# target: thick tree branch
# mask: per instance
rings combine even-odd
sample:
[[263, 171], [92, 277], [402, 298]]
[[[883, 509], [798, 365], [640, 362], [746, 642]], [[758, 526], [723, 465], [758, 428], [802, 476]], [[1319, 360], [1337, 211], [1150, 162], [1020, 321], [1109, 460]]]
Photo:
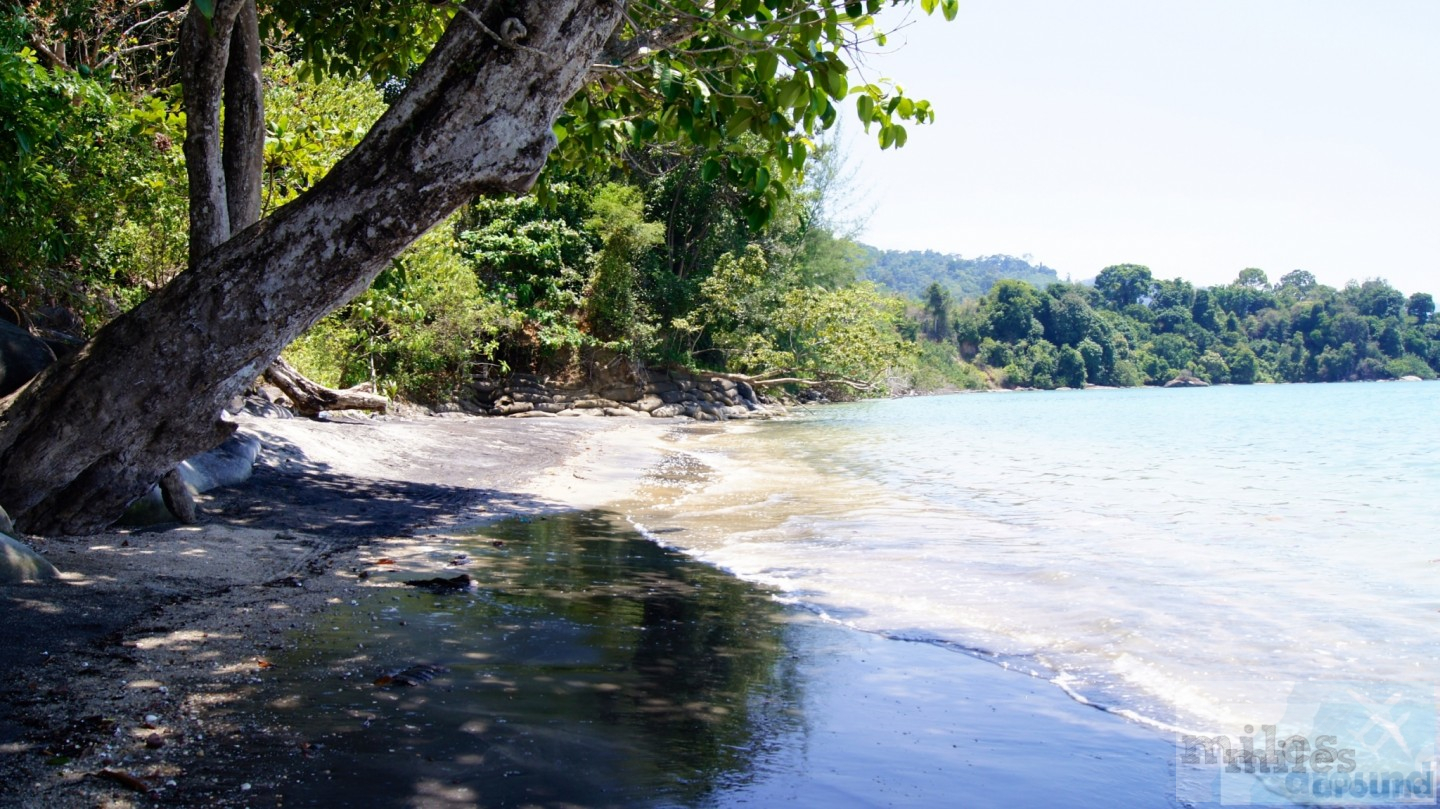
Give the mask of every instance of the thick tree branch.
[[600, 72], [631, 64], [649, 53], [674, 47], [693, 37], [700, 25], [699, 18], [689, 18], [647, 30], [642, 31], [626, 39], [621, 39], [619, 29], [606, 45], [593, 69]]
[[30, 44], [40, 55], [44, 57], [47, 63], [46, 67], [53, 69], [58, 69], [73, 73], [73, 68], [68, 64], [63, 53], [63, 47], [59, 54], [47, 45], [38, 34], [32, 34], [29, 39]]

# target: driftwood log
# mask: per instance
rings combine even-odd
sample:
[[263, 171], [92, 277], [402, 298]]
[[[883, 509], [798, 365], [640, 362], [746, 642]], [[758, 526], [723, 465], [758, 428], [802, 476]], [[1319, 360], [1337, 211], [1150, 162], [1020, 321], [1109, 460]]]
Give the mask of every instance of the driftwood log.
[[353, 409], [385, 412], [388, 406], [388, 399], [372, 392], [368, 383], [342, 390], [327, 388], [303, 376], [283, 358], [277, 358], [265, 372], [264, 377], [286, 394], [294, 404], [294, 410], [299, 415], [313, 417], [324, 411]]

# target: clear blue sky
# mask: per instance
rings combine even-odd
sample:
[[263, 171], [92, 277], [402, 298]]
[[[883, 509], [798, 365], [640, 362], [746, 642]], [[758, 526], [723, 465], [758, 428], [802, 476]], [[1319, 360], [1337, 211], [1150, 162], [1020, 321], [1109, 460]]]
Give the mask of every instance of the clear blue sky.
[[846, 125], [856, 202], [874, 210], [859, 239], [880, 247], [957, 253], [1030, 255], [1079, 281], [1114, 263], [1145, 263], [1161, 278], [1181, 277], [1206, 285], [1230, 282], [1243, 267], [1260, 267], [1274, 280], [1291, 269], [1304, 268], [1329, 285], [1382, 276], [1405, 292], [1440, 292], [1440, 0], [961, 0], [960, 16], [952, 23], [919, 15], [863, 66], [867, 77], [887, 76], [939, 108], [935, 125], [911, 128], [906, 148], [882, 152], [852, 119]]

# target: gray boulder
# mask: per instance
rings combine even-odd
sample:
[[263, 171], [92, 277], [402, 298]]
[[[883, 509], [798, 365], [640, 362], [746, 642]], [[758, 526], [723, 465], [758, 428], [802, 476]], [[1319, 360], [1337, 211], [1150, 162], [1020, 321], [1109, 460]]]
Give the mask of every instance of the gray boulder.
[[52, 580], [58, 577], [58, 572], [54, 566], [13, 535], [14, 531], [10, 518], [0, 507], [0, 584], [16, 584]]
[[[180, 479], [193, 496], [220, 487], [239, 484], [249, 479], [261, 447], [259, 439], [252, 435], [237, 432], [218, 447], [181, 462], [177, 467]], [[171, 521], [176, 518], [166, 506], [161, 488], [157, 484], [128, 508], [120, 523], [124, 525], [148, 525]]]
[[1190, 376], [1180, 376], [1164, 384], [1163, 388], [1187, 388], [1210, 387], [1209, 383], [1196, 377]]
[[28, 583], [52, 580], [58, 578], [59, 574], [56, 568], [27, 545], [7, 534], [0, 533], [0, 585]]
[[55, 354], [44, 341], [32, 335], [25, 329], [4, 321], [0, 321], [0, 396], [5, 396], [17, 390], [55, 361]]

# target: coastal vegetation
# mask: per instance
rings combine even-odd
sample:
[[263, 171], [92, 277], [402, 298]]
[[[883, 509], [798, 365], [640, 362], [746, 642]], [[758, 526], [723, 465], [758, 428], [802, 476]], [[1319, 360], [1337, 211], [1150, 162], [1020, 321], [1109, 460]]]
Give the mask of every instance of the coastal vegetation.
[[956, 302], [939, 283], [933, 283], [925, 297], [926, 337], [955, 350], [997, 384], [1035, 388], [1156, 385], [1182, 379], [1211, 383], [1314, 382], [1416, 378], [1435, 379], [1440, 368], [1440, 325], [1434, 321], [1435, 301], [1430, 293], [1404, 294], [1381, 279], [1352, 282], [1340, 289], [1320, 284], [1304, 269], [1288, 273], [1272, 284], [1264, 271], [1247, 267], [1229, 284], [1200, 288], [1182, 279], [1158, 280], [1146, 266], [1123, 264], [1104, 268], [1090, 284], [1051, 282], [1042, 289], [1020, 280], [1002, 279], [980, 298]]

